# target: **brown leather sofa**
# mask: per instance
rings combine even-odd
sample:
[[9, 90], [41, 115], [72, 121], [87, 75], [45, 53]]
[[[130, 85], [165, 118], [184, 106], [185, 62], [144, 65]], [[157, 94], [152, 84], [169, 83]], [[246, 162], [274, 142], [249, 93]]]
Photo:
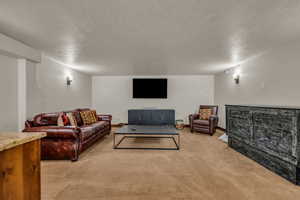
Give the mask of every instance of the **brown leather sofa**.
[[217, 125], [218, 125], [218, 106], [205, 105], [201, 105], [199, 109], [199, 113], [200, 113], [200, 109], [211, 109], [212, 113], [208, 120], [201, 120], [200, 118], [200, 114], [193, 114], [189, 115], [189, 117], [190, 129], [192, 133], [195, 131], [212, 135], [215, 133]]
[[88, 110], [90, 109], [78, 109], [70, 111], [63, 111], [66, 112], [73, 112], [77, 122], [78, 127], [70, 126], [63, 126], [61, 127], [57, 126], [57, 120], [60, 113], [44, 113], [36, 115], [32, 121], [29, 120], [25, 122], [25, 128], [22, 132], [46, 132], [47, 136], [42, 139], [41, 146], [41, 152], [43, 160], [54, 160], [69, 159], [73, 161], [78, 160], [79, 154], [89, 147], [99, 139], [104, 136], [109, 134], [111, 130], [111, 115], [97, 115], [98, 120], [96, 123], [89, 125], [83, 125], [83, 122], [80, 116], [80, 111]]

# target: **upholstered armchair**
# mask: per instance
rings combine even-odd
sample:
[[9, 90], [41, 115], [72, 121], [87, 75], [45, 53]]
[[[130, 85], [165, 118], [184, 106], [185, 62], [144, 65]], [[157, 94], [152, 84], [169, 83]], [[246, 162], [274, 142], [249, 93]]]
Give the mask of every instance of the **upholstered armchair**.
[[217, 125], [218, 125], [218, 106], [205, 105], [201, 105], [199, 109], [199, 113], [197, 114], [193, 114], [189, 115], [189, 117], [190, 129], [192, 133], [195, 131], [212, 135], [215, 133]]

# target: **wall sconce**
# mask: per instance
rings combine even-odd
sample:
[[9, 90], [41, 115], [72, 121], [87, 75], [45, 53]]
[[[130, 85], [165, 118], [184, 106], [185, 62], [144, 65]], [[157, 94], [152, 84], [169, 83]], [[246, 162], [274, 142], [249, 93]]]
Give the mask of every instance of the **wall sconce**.
[[240, 75], [237, 73], [236, 72], [233, 76], [233, 78], [236, 84], [239, 84], [240, 79]]
[[67, 86], [70, 86], [73, 80], [72, 80], [70, 76], [67, 76], [66, 80], [67, 82]]
[[234, 67], [228, 69], [223, 72], [226, 74], [232, 74], [232, 78], [233, 78], [236, 84], [239, 84], [240, 80], [240, 74], [241, 72], [239, 68], [237, 68], [241, 65], [236, 65], [238, 66]]

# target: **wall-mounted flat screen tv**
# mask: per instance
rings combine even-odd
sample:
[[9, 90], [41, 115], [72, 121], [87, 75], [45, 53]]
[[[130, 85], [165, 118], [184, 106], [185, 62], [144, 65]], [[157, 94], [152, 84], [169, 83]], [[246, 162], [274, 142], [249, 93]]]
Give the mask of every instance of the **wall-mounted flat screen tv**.
[[167, 79], [159, 78], [161, 79], [155, 78], [142, 79], [140, 78], [136, 78], [134, 79], [133, 80], [133, 98], [157, 98], [166, 99], [167, 97], [167, 87], [168, 89], [167, 83]]

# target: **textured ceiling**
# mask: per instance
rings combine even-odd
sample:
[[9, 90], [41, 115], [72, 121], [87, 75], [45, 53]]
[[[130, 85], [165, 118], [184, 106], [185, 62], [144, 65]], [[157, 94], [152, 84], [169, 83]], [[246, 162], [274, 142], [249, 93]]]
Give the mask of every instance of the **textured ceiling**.
[[278, 48], [282, 45], [300, 39], [300, 0], [294, 0], [21, 0], [0, 0], [0, 32], [43, 51], [49, 56], [76, 69], [92, 74], [107, 75], [150, 75], [173, 74], [212, 74], [236, 65], [257, 56], [273, 48]]

